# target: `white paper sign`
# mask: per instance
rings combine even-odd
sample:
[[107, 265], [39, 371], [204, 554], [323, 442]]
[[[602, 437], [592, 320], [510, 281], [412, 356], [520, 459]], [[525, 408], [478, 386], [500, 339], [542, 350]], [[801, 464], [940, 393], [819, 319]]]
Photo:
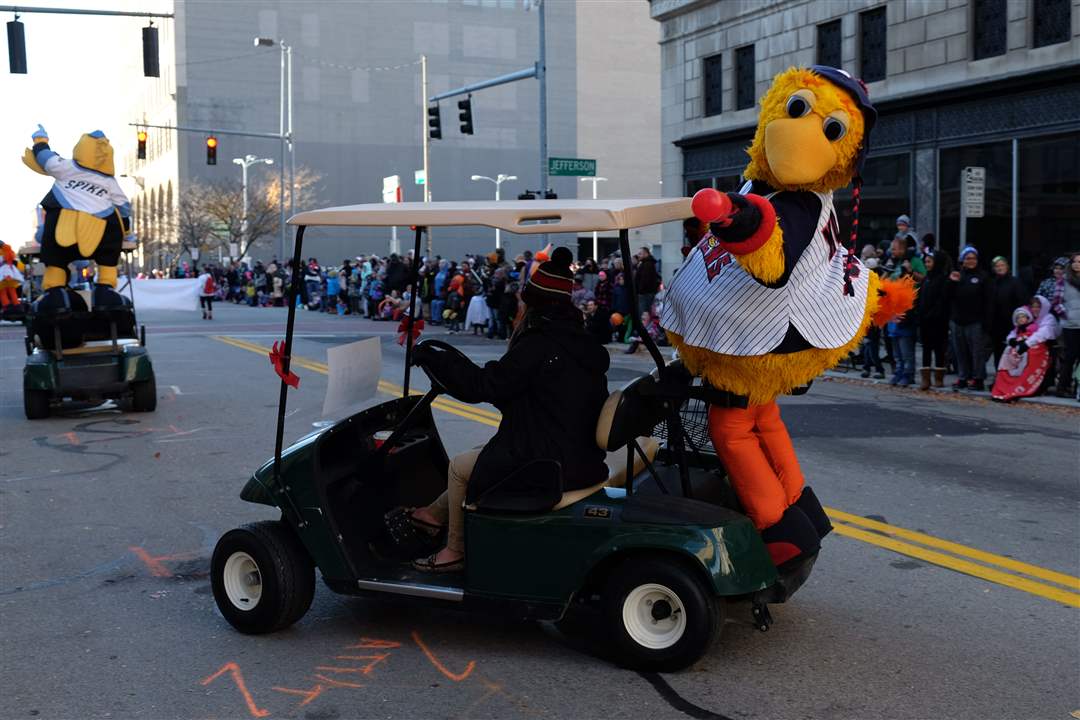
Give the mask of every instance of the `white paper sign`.
[[337, 416], [346, 417], [346, 410], [352, 411], [375, 396], [381, 374], [381, 346], [378, 336], [360, 341], [330, 348], [327, 352], [328, 366], [328, 384], [322, 413], [324, 417]]

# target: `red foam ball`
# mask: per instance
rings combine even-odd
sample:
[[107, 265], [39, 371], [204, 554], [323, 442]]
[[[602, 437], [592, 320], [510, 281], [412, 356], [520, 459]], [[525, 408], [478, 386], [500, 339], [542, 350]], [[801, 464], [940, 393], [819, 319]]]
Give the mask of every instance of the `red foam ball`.
[[731, 211], [731, 202], [725, 194], [711, 188], [704, 188], [695, 193], [691, 205], [692, 211], [695, 217], [704, 222], [710, 223], [715, 222], [727, 217]]

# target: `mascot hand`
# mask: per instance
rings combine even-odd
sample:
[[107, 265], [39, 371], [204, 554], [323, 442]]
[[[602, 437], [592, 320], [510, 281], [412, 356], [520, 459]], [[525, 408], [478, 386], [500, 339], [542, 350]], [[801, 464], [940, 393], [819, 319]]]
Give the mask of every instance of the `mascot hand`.
[[761, 212], [756, 205], [748, 201], [746, 197], [738, 193], [726, 193], [734, 211], [727, 220], [726, 224], [710, 223], [710, 229], [714, 236], [723, 242], [729, 243], [743, 241], [753, 235], [761, 224], [762, 218]]
[[137, 244], [138, 242], [138, 235], [133, 231], [124, 236], [124, 242], [128, 243]]
[[1014, 348], [1017, 346], [1018, 342], [1016, 338], [1010, 338], [1007, 343], [1009, 347]]
[[1024, 340], [1020, 340], [1017, 344], [1016, 349], [1019, 354], [1025, 354], [1029, 348], [1027, 344]]
[[48, 142], [48, 133], [41, 124], [38, 124], [37, 129], [31, 136], [35, 143]]

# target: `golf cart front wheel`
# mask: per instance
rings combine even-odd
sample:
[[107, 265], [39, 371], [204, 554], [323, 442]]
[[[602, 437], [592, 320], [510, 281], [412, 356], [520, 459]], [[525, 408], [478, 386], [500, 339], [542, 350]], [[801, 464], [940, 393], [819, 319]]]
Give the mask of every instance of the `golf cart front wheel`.
[[251, 634], [268, 633], [290, 626], [302, 617], [311, 605], [315, 587], [314, 567], [309, 556], [292, 529], [281, 521], [262, 521], [229, 531], [217, 543], [211, 560], [211, 585], [217, 606], [227, 621], [241, 632]]
[[719, 634], [722, 623], [722, 606], [692, 569], [678, 559], [653, 557], [646, 559], [633, 559], [622, 564], [610, 577], [604, 592], [606, 622], [617, 655], [627, 667], [638, 670], [672, 672], [688, 667], [702, 657]]
[[28, 420], [47, 418], [50, 414], [50, 395], [47, 391], [24, 388], [24, 411]]

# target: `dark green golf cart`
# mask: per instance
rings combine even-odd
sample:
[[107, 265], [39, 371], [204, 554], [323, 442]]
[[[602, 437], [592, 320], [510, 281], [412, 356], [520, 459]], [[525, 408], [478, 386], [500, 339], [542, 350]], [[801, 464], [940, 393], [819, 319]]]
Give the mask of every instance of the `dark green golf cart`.
[[[265, 634], [301, 619], [313, 600], [316, 566], [327, 586], [338, 593], [412, 596], [476, 611], [507, 613], [523, 618], [558, 620], [579, 602], [601, 611], [617, 661], [636, 669], [677, 670], [699, 660], [720, 632], [728, 599], [750, 601], [758, 627], [768, 628], [767, 602], [783, 602], [808, 576], [816, 554], [777, 571], [754, 524], [741, 512], [714, 454], [693, 441], [680, 420], [700, 389], [678, 363], [665, 364], [654, 343], [645, 340], [658, 369], [610, 395], [597, 427], [597, 443], [608, 452], [609, 479], [591, 488], [563, 493], [558, 463], [530, 463], [492, 489], [466, 509], [466, 571], [460, 574], [435, 575], [416, 572], [403, 562], [416, 556], [388, 541], [387, 514], [396, 508], [427, 505], [446, 488], [448, 459], [430, 408], [442, 385], [429, 371], [430, 391], [390, 400], [316, 431], [282, 450], [287, 385], [281, 385], [275, 457], [255, 472], [241, 493], [242, 499], [280, 508], [281, 519], [256, 523], [226, 532], [214, 550], [211, 573], [214, 596], [224, 617], [241, 632]], [[298, 226], [293, 257], [299, 262], [306, 225], [372, 226], [416, 225], [415, 256], [419, 257], [422, 232], [429, 226], [486, 225], [518, 233], [619, 231], [625, 267], [630, 267], [628, 228], [688, 218], [689, 200], [369, 204], [301, 213], [289, 222]], [[547, 489], [547, 501], [523, 505], [510, 489], [521, 481]], [[291, 351], [295, 298], [290, 301], [284, 353], [286, 366]], [[435, 352], [458, 353], [454, 347], [428, 339]], [[406, 343], [406, 388], [413, 344]], [[388, 430], [391, 436], [380, 444], [373, 437]]]
[[[80, 292], [67, 288], [54, 290], [46, 303], [42, 298], [30, 305], [25, 317], [27, 358], [23, 373], [24, 410], [28, 420], [45, 418], [66, 399], [87, 402], [99, 402], [110, 399], [126, 404], [136, 412], [152, 412], [156, 406], [156, 387], [154, 371], [146, 346], [145, 327], [138, 328], [132, 298], [124, 298], [116, 293], [109, 293], [110, 305], [91, 306]], [[22, 252], [32, 255], [37, 251], [31, 246]], [[134, 249], [126, 244], [124, 250]]]

